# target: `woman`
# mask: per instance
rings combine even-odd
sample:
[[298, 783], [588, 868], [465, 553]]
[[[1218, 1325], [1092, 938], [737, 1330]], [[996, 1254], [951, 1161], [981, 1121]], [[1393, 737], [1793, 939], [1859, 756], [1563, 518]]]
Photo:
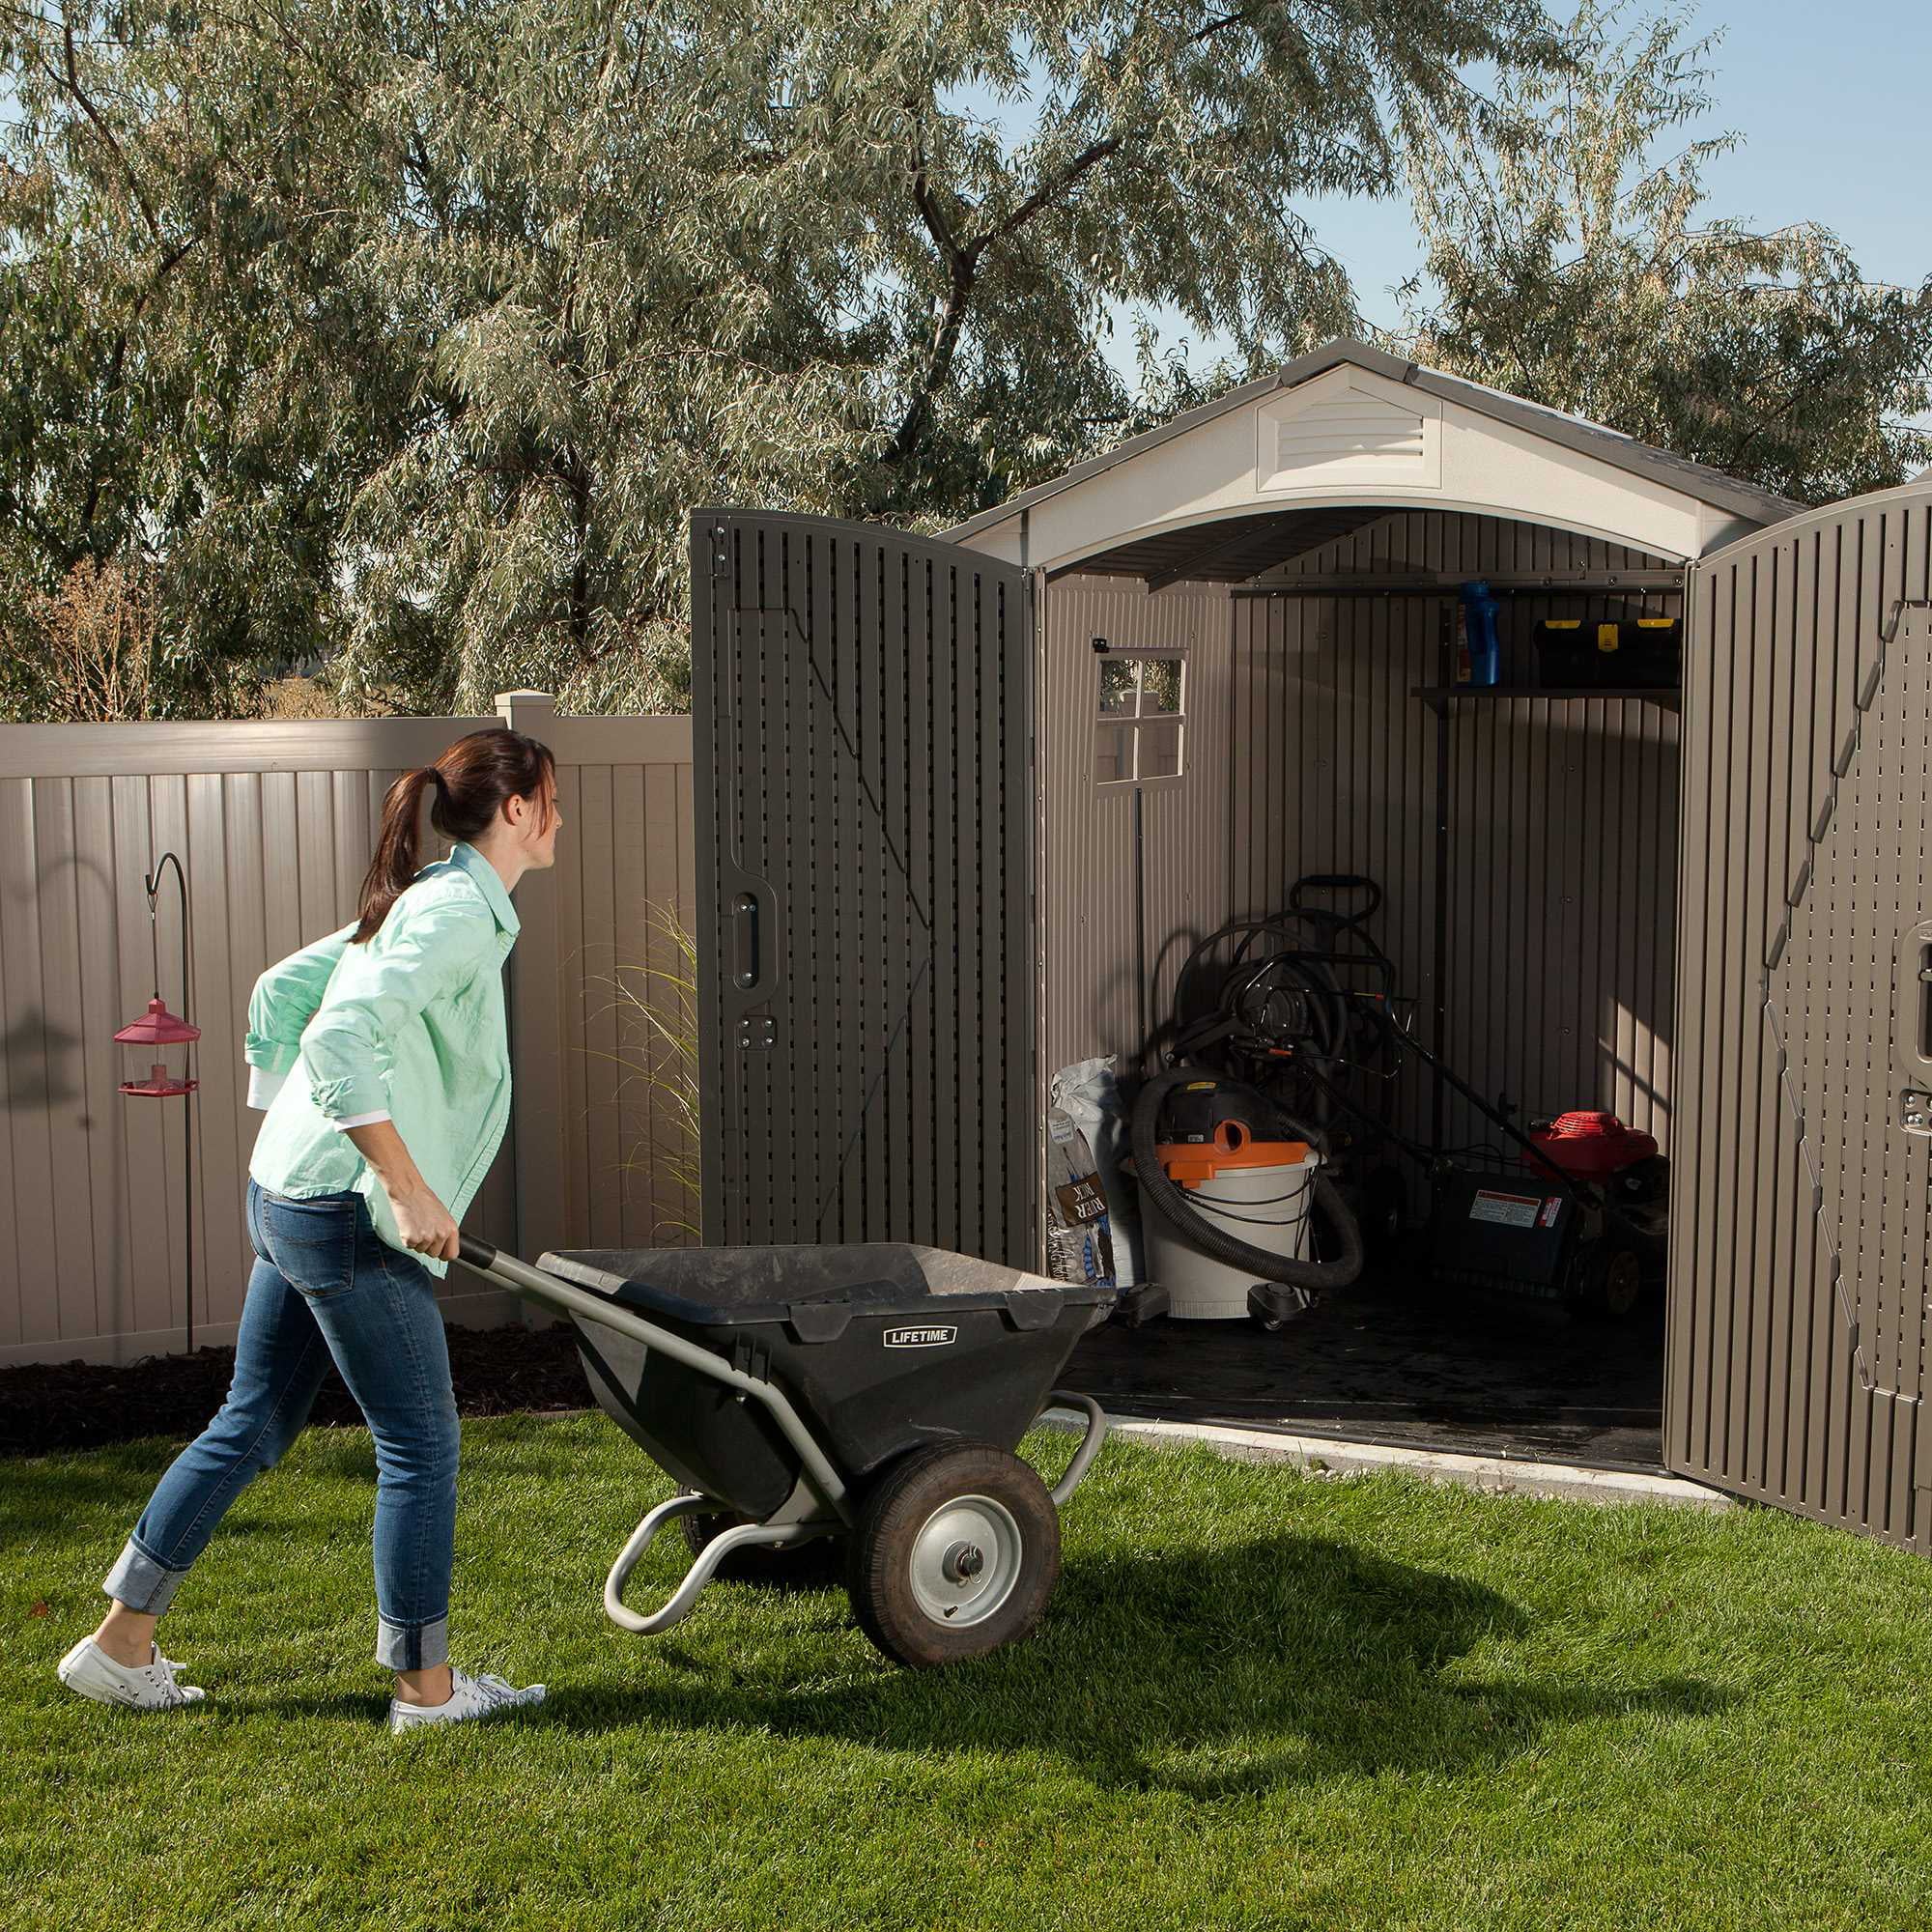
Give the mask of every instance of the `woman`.
[[[471, 733], [390, 788], [355, 922], [267, 970], [253, 988], [244, 1047], [252, 1105], [268, 1109], [250, 1162], [246, 1217], [256, 1262], [247, 1285], [230, 1390], [219, 1413], [167, 1470], [102, 1586], [112, 1604], [100, 1626], [61, 1660], [59, 1677], [79, 1694], [137, 1710], [180, 1708], [204, 1696], [155, 1645], [156, 1623], [227, 1508], [255, 1474], [274, 1464], [301, 1428], [331, 1359], [368, 1421], [379, 1463], [374, 1537], [379, 1662], [396, 1672], [390, 1730], [469, 1719], [541, 1700], [544, 1690], [450, 1668], [446, 1650], [460, 1432], [435, 1288], [459, 1251], [458, 1223], [499, 1147], [509, 1113], [510, 1078], [500, 968], [520, 927], [509, 895], [526, 869], [552, 867], [559, 825], [552, 753], [524, 733], [495, 727]], [[432, 787], [431, 825], [454, 843], [447, 859], [416, 869], [420, 800]]]

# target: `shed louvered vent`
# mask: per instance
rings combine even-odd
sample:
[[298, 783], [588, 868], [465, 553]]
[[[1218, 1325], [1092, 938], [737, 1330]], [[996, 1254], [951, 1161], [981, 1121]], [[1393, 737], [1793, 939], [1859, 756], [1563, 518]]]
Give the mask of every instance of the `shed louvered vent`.
[[1305, 470], [1334, 464], [1347, 464], [1352, 468], [1384, 464], [1406, 471], [1422, 461], [1425, 452], [1423, 417], [1413, 412], [1352, 389], [1332, 401], [1316, 404], [1276, 424], [1276, 471]]

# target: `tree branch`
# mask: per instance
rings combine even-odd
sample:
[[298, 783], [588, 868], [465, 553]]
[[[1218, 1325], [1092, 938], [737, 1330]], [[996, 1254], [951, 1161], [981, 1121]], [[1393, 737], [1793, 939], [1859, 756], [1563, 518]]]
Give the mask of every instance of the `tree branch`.
[[1057, 179], [1040, 184], [1010, 214], [965, 244], [964, 252], [974, 262], [992, 242], [1005, 239], [1044, 209], [1065, 196], [1093, 168], [1122, 149], [1127, 137], [1118, 133], [1094, 142], [1068, 164]]
[[[119, 391], [129, 335], [156, 291], [194, 245], [198, 238], [192, 236], [167, 251], [135, 298], [127, 320], [117, 333], [101, 393], [103, 404]], [[80, 533], [83, 539], [89, 538], [98, 509], [102, 478], [98, 465], [99, 446], [89, 461], [89, 482], [82, 508]]]
[[131, 164], [118, 140], [82, 87], [78, 76], [74, 37], [71, 19], [64, 14], [62, 25], [67, 89], [115, 157], [127, 178], [128, 185], [154, 240], [159, 244], [162, 239], [159, 223]]
[[951, 285], [935, 329], [923, 375], [900, 421], [885, 459], [891, 464], [902, 463], [915, 447], [930, 414], [933, 399], [948, 378], [977, 276], [978, 253], [987, 237], [972, 247], [963, 246], [955, 237], [932, 188], [917, 110], [914, 106], [914, 162], [912, 191], [914, 203], [947, 270]]
[[[900, 464], [911, 454], [929, 418], [934, 399], [949, 378], [982, 257], [994, 243], [1010, 238], [1043, 211], [1064, 199], [1094, 170], [1145, 131], [1139, 125], [1093, 141], [1053, 176], [1039, 183], [1015, 208], [963, 242], [952, 230], [932, 191], [923, 141], [918, 137], [916, 118], [913, 199], [948, 271], [950, 284], [923, 372], [886, 455], [888, 463]], [[1209, 19], [1186, 38], [1186, 44], [1196, 45], [1271, 11], [1279, 0], [1263, 0], [1261, 4]]]

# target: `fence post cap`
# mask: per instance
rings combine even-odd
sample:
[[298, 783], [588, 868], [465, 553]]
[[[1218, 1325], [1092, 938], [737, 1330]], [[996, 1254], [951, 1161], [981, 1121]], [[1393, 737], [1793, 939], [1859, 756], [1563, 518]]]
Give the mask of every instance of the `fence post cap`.
[[514, 730], [539, 732], [557, 718], [554, 695], [534, 690], [517, 690], [495, 695], [495, 710], [504, 725]]

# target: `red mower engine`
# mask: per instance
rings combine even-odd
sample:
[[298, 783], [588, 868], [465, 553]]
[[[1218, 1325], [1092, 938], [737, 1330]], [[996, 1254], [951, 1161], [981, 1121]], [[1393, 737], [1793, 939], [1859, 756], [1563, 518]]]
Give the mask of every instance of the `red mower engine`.
[[1611, 1113], [1581, 1109], [1531, 1123], [1527, 1134], [1538, 1151], [1523, 1151], [1518, 1171], [1447, 1161], [1435, 1172], [1431, 1253], [1437, 1275], [1471, 1286], [1492, 1286], [1566, 1303], [1578, 1313], [1626, 1318], [1639, 1302], [1645, 1281], [1662, 1275], [1667, 1227], [1668, 1166], [1652, 1136], [1625, 1125]]
[[1523, 1153], [1523, 1164], [1565, 1177], [1607, 1180], [1624, 1170], [1658, 1155], [1655, 1137], [1624, 1125], [1613, 1114], [1598, 1111], [1571, 1111], [1546, 1122], [1533, 1122], [1528, 1137], [1550, 1155], [1549, 1163], [1537, 1163], [1532, 1155]]

